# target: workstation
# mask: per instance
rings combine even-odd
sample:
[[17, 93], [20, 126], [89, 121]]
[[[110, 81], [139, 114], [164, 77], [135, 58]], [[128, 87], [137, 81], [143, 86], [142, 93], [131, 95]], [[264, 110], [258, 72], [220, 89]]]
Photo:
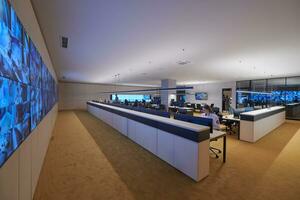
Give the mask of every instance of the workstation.
[[[209, 175], [209, 148], [215, 155], [217, 159], [220, 156], [214, 152], [223, 153], [223, 162], [226, 163], [226, 133], [212, 129], [212, 120], [207, 118], [195, 117], [183, 114], [175, 114], [171, 119], [170, 116], [158, 113], [150, 113], [144, 110], [130, 108], [114, 104], [107, 104], [91, 101], [87, 103], [87, 110], [92, 114], [117, 130], [122, 134], [132, 140], [171, 165], [196, 181], [199, 181]], [[223, 151], [209, 146], [210, 141], [218, 140], [219, 138], [223, 138]]]
[[195, 1], [166, 0], [162, 1], [121, 0], [111, 1], [78, 1], [0, 0], [0, 200], [92, 200], [96, 199], [153, 200], [177, 200], [251, 199], [300, 200], [299, 184], [300, 153], [300, 25], [300, 1], [251, 0]]
[[275, 106], [273, 107], [267, 108], [253, 111], [245, 112], [240, 114], [240, 139], [244, 141], [252, 142], [256, 142], [257, 141], [276, 128], [283, 124], [285, 121], [286, 114], [285, 113], [285, 107], [281, 106]]
[[209, 175], [209, 151], [208, 153], [210, 134], [211, 129], [207, 126], [198, 125], [146, 113], [122, 108], [110, 105], [92, 102], [87, 102], [87, 110], [94, 115], [116, 129], [121, 133], [146, 149], [156, 156], [160, 158], [196, 181], [199, 181]]

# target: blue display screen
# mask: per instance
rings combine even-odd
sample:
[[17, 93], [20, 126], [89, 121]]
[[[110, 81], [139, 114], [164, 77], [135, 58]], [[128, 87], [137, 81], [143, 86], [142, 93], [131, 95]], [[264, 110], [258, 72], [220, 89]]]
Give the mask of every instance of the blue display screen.
[[1, 98], [0, 109], [0, 166], [17, 148], [24, 139], [29, 135], [30, 129], [30, 96], [29, 86], [0, 76], [0, 96], [5, 98]]
[[[147, 102], [151, 101], [151, 97], [150, 95], [134, 94], [117, 94], [118, 99], [120, 102], [124, 102], [126, 100], [129, 102], [133, 102], [137, 100], [137, 101], [141, 101], [145, 100]], [[116, 94], [113, 94], [112, 96], [112, 100], [115, 101], [116, 101]]]
[[273, 90], [270, 94], [262, 93], [248, 93], [238, 92], [237, 95], [237, 103], [244, 106], [267, 105], [265, 104], [278, 105], [283, 105], [291, 103], [300, 102], [300, 91], [275, 90], [274, 92]]
[[21, 23], [14, 10], [7, 0], [0, 0], [0, 168], [39, 123], [42, 119], [51, 109], [57, 101], [57, 84], [42, 61], [41, 57], [35, 46], [23, 28]]
[[41, 89], [39, 88], [35, 88], [31, 87], [31, 111], [31, 131], [36, 128], [36, 127], [40, 121], [42, 116], [42, 106]]
[[208, 94], [205, 92], [197, 92], [199, 93], [195, 93], [195, 99], [198, 100], [208, 100]]
[[300, 91], [286, 91], [286, 103], [289, 103], [300, 102]]

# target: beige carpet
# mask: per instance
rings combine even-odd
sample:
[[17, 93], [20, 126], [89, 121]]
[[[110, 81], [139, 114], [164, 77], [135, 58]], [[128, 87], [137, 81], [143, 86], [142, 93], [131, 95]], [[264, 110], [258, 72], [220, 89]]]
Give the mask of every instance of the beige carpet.
[[[237, 199], [286, 200], [300, 200], [300, 124], [291, 122], [286, 123], [256, 143], [252, 144], [236, 140], [236, 136], [228, 136], [227, 163], [223, 164], [221, 159], [210, 158], [210, 176], [198, 183], [189, 178], [120, 134], [115, 130], [86, 112], [81, 111], [71, 112], [59, 112], [52, 140], [47, 153], [35, 195], [35, 199], [42, 200], [73, 200], [132, 199], [147, 200], [160, 199], [164, 200], [181, 199], [217, 200], [228, 199], [233, 200]], [[222, 144], [221, 139], [216, 145]]]

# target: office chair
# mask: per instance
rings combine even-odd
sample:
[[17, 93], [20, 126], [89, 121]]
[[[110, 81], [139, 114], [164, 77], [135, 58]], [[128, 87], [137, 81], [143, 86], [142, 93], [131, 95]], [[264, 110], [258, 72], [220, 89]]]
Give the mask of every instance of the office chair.
[[194, 103], [192, 103], [191, 106], [193, 109], [196, 109], [196, 104]]
[[213, 107], [212, 110], [214, 113], [218, 115], [220, 111], [220, 108], [218, 107]]
[[[217, 160], [219, 157], [218, 153], [219, 154], [223, 152], [219, 149], [211, 146], [209, 148], [210, 152], [212, 152], [215, 156]], [[209, 140], [212, 141], [218, 141], [216, 140]]]
[[[174, 119], [188, 122], [201, 125], [208, 126], [210, 127], [210, 132], [213, 133], [213, 120], [209, 118], [201, 117], [197, 117], [189, 115], [183, 114], [175, 114], [174, 117]], [[219, 158], [219, 155], [217, 155], [223, 152], [219, 149], [211, 146], [209, 148], [210, 152], [211, 152], [216, 156], [214, 157]], [[212, 141], [217, 141], [217, 139], [212, 139], [214, 140], [209, 140]]]

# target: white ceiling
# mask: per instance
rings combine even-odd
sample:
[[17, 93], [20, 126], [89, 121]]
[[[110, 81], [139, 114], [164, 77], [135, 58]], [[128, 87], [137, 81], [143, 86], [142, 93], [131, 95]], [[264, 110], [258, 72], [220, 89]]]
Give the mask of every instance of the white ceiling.
[[[225, 81], [272, 77], [300, 75], [300, 0], [294, 0], [50, 0], [31, 0], [35, 9], [39, 21], [57, 73], [60, 81], [64, 75], [67, 81], [99, 83], [111, 83], [115, 82], [114, 74], [120, 74], [120, 83], [141, 84], [160, 84], [160, 79], [171, 78], [183, 84], [217, 81]], [[69, 37], [69, 49], [60, 48], [60, 35]], [[186, 60], [192, 63], [185, 65], [178, 65], [177, 62]]]

